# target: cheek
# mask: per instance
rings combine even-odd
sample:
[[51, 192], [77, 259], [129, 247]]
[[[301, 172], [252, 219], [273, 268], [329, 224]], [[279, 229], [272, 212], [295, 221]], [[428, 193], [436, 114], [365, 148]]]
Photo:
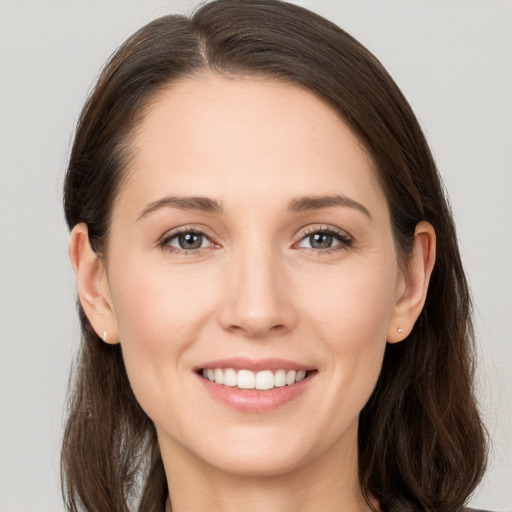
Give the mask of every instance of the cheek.
[[310, 276], [297, 293], [301, 298], [303, 314], [314, 322], [316, 329], [324, 334], [333, 344], [333, 348], [340, 351], [352, 352], [369, 345], [385, 342], [389, 319], [394, 306], [397, 275], [396, 264], [380, 264], [348, 265], [341, 268], [330, 269], [320, 280], [318, 276]]
[[[121, 341], [127, 344], [139, 345], [158, 350], [178, 349], [199, 326], [201, 319], [210, 306], [210, 301], [207, 293], [208, 285], [201, 286], [201, 279], [186, 272], [166, 269], [161, 266], [141, 265], [134, 265], [116, 273], [112, 282], [112, 295]], [[127, 274], [130, 278], [126, 279]]]
[[356, 417], [371, 395], [380, 373], [386, 344], [386, 336], [390, 315], [393, 308], [397, 273], [393, 268], [382, 265], [366, 265], [364, 269], [355, 267], [345, 268], [343, 272], [337, 272], [324, 281], [325, 285], [321, 293], [318, 287], [308, 286], [311, 291], [303, 300], [309, 312], [311, 339], [315, 340], [317, 351], [330, 356], [323, 358], [324, 370], [328, 377], [325, 381], [324, 402], [325, 422], [335, 409], [337, 421], [331, 423], [332, 436], [343, 429], [346, 421]]
[[165, 403], [169, 403], [168, 389], [180, 389], [181, 383], [179, 377], [188, 348], [196, 342], [209, 317], [212, 307], [211, 298], [199, 285], [201, 280], [195, 279], [183, 272], [169, 271], [164, 268], [147, 265], [130, 265], [125, 261], [125, 267], [116, 269], [111, 278], [112, 296], [124, 360], [130, 382], [138, 401], [149, 416], [155, 419], [155, 412]]

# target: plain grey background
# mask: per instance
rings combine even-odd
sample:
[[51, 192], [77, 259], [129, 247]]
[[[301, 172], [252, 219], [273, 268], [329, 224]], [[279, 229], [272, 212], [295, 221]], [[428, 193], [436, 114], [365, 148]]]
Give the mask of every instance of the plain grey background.
[[[74, 281], [67, 256], [68, 237], [61, 210], [61, 187], [73, 130], [83, 103], [104, 61], [127, 36], [151, 19], [172, 12], [190, 13], [195, 1], [0, 0], [0, 280], [0, 512], [63, 511], [59, 493], [58, 463], [65, 394], [70, 364], [80, 336], [74, 306]], [[480, 358], [478, 389], [484, 417], [493, 440], [489, 471], [470, 504], [500, 511], [512, 510], [512, 264], [512, 2], [505, 0], [306, 0], [297, 2], [333, 20], [369, 47], [390, 71], [412, 105], [428, 137], [451, 198], [463, 255], [474, 296]]]

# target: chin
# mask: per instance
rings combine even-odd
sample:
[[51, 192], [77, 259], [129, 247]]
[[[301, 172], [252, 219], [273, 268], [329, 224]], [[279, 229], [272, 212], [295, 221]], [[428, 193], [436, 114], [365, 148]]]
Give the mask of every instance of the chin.
[[303, 464], [304, 460], [297, 450], [273, 450], [270, 454], [266, 451], [258, 453], [249, 452], [242, 450], [238, 450], [219, 460], [212, 461], [211, 465], [217, 470], [225, 473], [237, 475], [241, 477], [276, 477], [292, 473], [300, 468]]
[[297, 472], [321, 462], [330, 453], [340, 453], [336, 441], [323, 432], [315, 431], [297, 426], [293, 430], [288, 426], [284, 428], [266, 428], [262, 425], [247, 428], [240, 426], [227, 432], [225, 436], [214, 435], [205, 439], [201, 446], [196, 445], [196, 456], [204, 461], [210, 466], [223, 473], [248, 477], [275, 477]]
[[158, 432], [162, 451], [170, 453], [169, 460], [173, 460], [176, 456], [181, 457], [185, 455], [190, 464], [203, 469], [207, 474], [212, 471], [246, 477], [269, 477], [282, 475], [295, 471], [310, 460], [314, 459], [319, 450], [318, 446], [310, 442], [302, 435], [292, 435], [301, 433], [298, 428], [291, 435], [282, 428], [274, 428], [239, 425], [233, 428], [221, 429], [212, 428], [205, 436], [205, 431], [194, 433], [192, 428], [190, 434], [180, 439]]

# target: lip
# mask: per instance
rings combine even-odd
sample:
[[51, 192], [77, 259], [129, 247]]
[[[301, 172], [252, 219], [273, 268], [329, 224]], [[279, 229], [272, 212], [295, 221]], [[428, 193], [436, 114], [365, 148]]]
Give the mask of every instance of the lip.
[[198, 372], [203, 369], [228, 368], [232, 368], [236, 370], [245, 369], [255, 372], [265, 370], [269, 370], [276, 371], [280, 369], [289, 370], [298, 370], [311, 371], [316, 369], [314, 367], [283, 359], [275, 358], [268, 358], [256, 360], [248, 358], [238, 357], [205, 362], [205, 363], [194, 368], [194, 371]]
[[[314, 368], [287, 360], [273, 358], [269, 359], [253, 360], [245, 358], [232, 358], [220, 360], [210, 361], [194, 369], [196, 376], [202, 386], [213, 399], [237, 411], [248, 413], [261, 413], [273, 411], [299, 398], [310, 386], [314, 382], [317, 372]], [[271, 370], [275, 371], [280, 369], [289, 370], [304, 370], [308, 372], [307, 376], [301, 381], [294, 384], [262, 391], [258, 390], [247, 390], [218, 384], [202, 377], [199, 372], [203, 369], [213, 369], [215, 368], [232, 368], [236, 370], [245, 369], [253, 371]]]

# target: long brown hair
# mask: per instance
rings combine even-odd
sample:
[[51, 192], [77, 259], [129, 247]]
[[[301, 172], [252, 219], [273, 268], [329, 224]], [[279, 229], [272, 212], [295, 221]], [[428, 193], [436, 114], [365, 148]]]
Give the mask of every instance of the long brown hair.
[[[87, 223], [91, 246], [103, 258], [108, 244], [111, 206], [121, 184], [131, 151], [130, 138], [151, 99], [177, 79], [209, 69], [227, 75], [255, 75], [287, 81], [310, 90], [339, 112], [374, 159], [390, 209], [394, 238], [402, 264], [407, 264], [416, 224], [425, 219], [436, 229], [438, 253], [425, 307], [407, 341], [387, 346], [380, 378], [370, 399], [359, 417], [359, 481], [365, 498], [376, 497], [384, 511], [401, 504], [417, 510], [453, 512], [460, 510], [481, 478], [486, 460], [486, 439], [473, 394], [473, 338], [470, 296], [459, 253], [453, 220], [432, 155], [413, 112], [391, 77], [368, 50], [337, 26], [306, 9], [276, 0], [219, 0], [204, 5], [192, 17], [166, 16], [149, 23], [125, 42], [107, 64], [83, 110], [76, 131], [64, 188], [65, 216], [70, 229], [81, 221]], [[134, 398], [124, 367], [120, 345], [107, 345], [96, 335], [78, 303], [82, 332], [82, 344], [69, 397], [69, 415], [62, 448], [63, 493], [69, 511], [110, 512], [163, 511], [168, 490], [154, 427]]]

